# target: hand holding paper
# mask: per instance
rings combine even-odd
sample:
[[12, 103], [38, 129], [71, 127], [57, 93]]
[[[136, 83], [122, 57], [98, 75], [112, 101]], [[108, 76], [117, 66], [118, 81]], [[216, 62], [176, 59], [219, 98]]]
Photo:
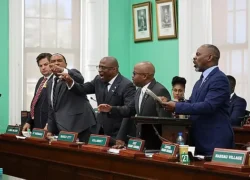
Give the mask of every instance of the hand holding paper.
[[149, 89], [147, 87], [146, 92], [146, 93], [152, 97], [152, 98], [156, 100], [161, 104], [163, 103], [162, 99], [159, 97]]

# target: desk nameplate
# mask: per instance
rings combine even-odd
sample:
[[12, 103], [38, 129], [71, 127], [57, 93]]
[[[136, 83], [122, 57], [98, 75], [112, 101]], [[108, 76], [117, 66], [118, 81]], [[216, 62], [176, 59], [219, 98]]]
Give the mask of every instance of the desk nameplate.
[[212, 159], [212, 160], [213, 161], [204, 163], [204, 167], [206, 168], [213, 169], [222, 169], [226, 170], [235, 171], [250, 172], [249, 159], [249, 152], [247, 151], [241, 150], [223, 149], [219, 148], [215, 148], [214, 151]]
[[176, 156], [177, 153], [179, 149], [179, 145], [174, 143], [168, 142], [163, 142], [161, 146], [160, 152], [153, 155], [153, 159], [166, 161], [171, 162], [176, 162], [178, 160]]
[[99, 152], [107, 152], [107, 151], [109, 148], [110, 136], [102, 135], [91, 134], [89, 138], [88, 144], [87, 145], [83, 145], [82, 148], [84, 150], [94, 151]]
[[138, 138], [130, 138], [128, 142], [127, 149], [123, 150], [120, 151], [119, 154], [120, 155], [122, 156], [135, 158], [138, 157], [145, 157], [145, 153], [143, 153], [145, 142], [146, 141]]

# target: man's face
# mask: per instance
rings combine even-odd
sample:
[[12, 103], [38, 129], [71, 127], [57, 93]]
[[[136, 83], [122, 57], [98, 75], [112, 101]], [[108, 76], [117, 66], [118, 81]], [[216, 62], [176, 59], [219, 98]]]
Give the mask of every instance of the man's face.
[[104, 59], [101, 60], [98, 67], [97, 66], [99, 74], [99, 75], [104, 82], [108, 82], [117, 75], [116, 74], [117, 70], [116, 72], [117, 67], [114, 67], [108, 60], [104, 58]]
[[51, 71], [49, 65], [49, 60], [46, 58], [42, 58], [44, 59], [41, 59], [38, 63], [39, 68], [42, 75], [46, 77], [50, 75], [51, 73]]
[[206, 70], [208, 62], [211, 61], [212, 56], [210, 55], [212, 54], [209, 54], [208, 48], [204, 47], [206, 46], [201, 46], [197, 51], [195, 57], [193, 58], [194, 68], [195, 66], [195, 71], [200, 72], [204, 72]]
[[67, 65], [64, 59], [61, 55], [53, 55], [51, 58], [50, 63], [54, 65], [56, 65], [63, 68], [66, 68]]
[[146, 74], [143, 72], [141, 70], [138, 66], [135, 66], [134, 69], [132, 78], [134, 85], [138, 87], [142, 87], [144, 86], [144, 82], [146, 79]]

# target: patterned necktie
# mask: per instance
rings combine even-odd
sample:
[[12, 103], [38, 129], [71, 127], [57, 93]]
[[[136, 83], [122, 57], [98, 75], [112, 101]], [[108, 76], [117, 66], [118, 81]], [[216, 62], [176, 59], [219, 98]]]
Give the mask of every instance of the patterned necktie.
[[39, 87], [33, 100], [31, 105], [31, 109], [30, 114], [31, 114], [31, 118], [34, 119], [34, 109], [37, 102], [39, 98], [43, 88], [45, 81], [46, 83], [47, 78], [44, 78], [41, 83]]
[[203, 74], [201, 74], [200, 79], [200, 86], [198, 87], [201, 87], [204, 81], [203, 80], [203, 76], [204, 78]]

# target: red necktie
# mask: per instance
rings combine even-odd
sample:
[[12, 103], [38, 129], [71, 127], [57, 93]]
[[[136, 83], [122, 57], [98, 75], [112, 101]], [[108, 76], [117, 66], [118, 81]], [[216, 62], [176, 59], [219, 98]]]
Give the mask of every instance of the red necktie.
[[31, 118], [34, 119], [34, 109], [37, 102], [41, 93], [45, 82], [46, 82], [47, 78], [44, 78], [41, 83], [36, 93], [35, 97], [34, 97], [31, 105], [31, 109], [30, 114], [31, 114]]

